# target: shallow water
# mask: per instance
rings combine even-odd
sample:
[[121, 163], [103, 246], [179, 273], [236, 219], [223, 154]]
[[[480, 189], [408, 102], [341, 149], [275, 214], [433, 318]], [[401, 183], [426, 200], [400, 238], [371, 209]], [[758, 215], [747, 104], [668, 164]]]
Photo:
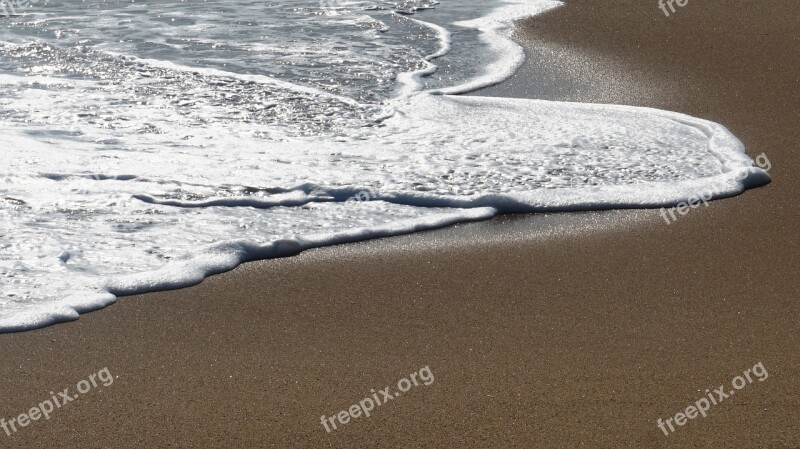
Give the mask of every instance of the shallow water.
[[744, 154], [742, 144], [722, 126], [674, 113], [647, 109], [446, 95], [466, 92], [507, 78], [522, 61], [522, 50], [507, 38], [512, 20], [557, 6], [552, 0], [492, 2], [460, 1], [353, 2], [292, 0], [276, 4], [238, 0], [230, 1], [103, 1], [37, 3], [18, 16], [0, 20], [0, 330], [23, 330], [78, 317], [78, 313], [111, 304], [118, 295], [185, 286], [249, 260], [293, 254], [306, 248], [428, 228], [510, 212], [672, 205], [705, 190], [720, 198], [769, 180]]

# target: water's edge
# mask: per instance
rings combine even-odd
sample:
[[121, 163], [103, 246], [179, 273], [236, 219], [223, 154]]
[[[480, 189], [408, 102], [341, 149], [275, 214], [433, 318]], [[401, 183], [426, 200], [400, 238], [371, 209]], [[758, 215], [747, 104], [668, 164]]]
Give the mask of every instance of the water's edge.
[[[9, 319], [0, 318], [0, 332], [22, 332], [78, 319], [80, 314], [98, 310], [116, 302], [117, 297], [183, 288], [201, 283], [207, 277], [231, 270], [243, 263], [256, 260], [293, 256], [308, 249], [430, 230], [462, 222], [485, 220], [502, 213], [519, 213], [662, 207], [672, 206], [707, 191], [712, 199], [738, 195], [747, 189], [763, 185], [770, 181], [769, 174], [752, 164], [740, 141], [721, 125], [676, 113], [639, 107], [560, 103], [537, 100], [496, 99], [463, 95], [508, 79], [524, 63], [524, 50], [509, 37], [515, 22], [558, 6], [561, 2], [553, 2], [548, 7], [531, 11], [524, 2], [512, 3], [479, 21], [460, 24], [474, 27], [484, 33], [490, 46], [510, 57], [487, 70], [489, 74], [459, 86], [419, 92], [420, 79], [436, 70], [432, 61], [447, 51], [448, 39], [442, 39], [442, 50], [428, 57], [429, 65], [424, 69], [399, 76], [401, 95], [394, 105], [401, 114], [391, 120], [401, 120], [404, 115], [424, 115], [426, 101], [450, 103], [464, 109], [503, 111], [544, 110], [557, 108], [587, 115], [612, 113], [637, 118], [646, 116], [694, 130], [708, 137], [709, 150], [728, 170], [711, 178], [693, 179], [665, 185], [621, 185], [593, 190], [568, 190], [562, 195], [533, 191], [523, 193], [474, 195], [467, 198], [429, 193], [400, 194], [390, 192], [377, 194], [373, 199], [399, 205], [452, 208], [452, 212], [399, 221], [380, 227], [352, 229], [337, 233], [290, 237], [264, 244], [241, 241], [221, 244], [188, 261], [171, 263], [158, 271], [125, 275], [109, 281], [105, 290], [90, 298], [80, 294], [66, 298], [58, 304], [48, 303], [40, 309], [33, 309]], [[344, 199], [358, 193], [358, 188], [338, 191], [319, 185], [306, 189], [314, 192], [301, 199], [289, 198], [286, 204], [299, 204]], [[158, 203], [156, 198], [141, 197], [140, 200]], [[493, 119], [501, 124], [505, 117], [498, 115]], [[183, 207], [192, 206], [189, 201], [177, 204]], [[412, 98], [415, 106], [407, 106]]]

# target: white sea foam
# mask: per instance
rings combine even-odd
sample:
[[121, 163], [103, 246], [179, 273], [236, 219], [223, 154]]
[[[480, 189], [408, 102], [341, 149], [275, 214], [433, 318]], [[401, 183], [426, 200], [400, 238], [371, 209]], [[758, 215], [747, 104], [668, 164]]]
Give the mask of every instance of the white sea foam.
[[[219, 17], [181, 14], [182, 2], [164, 3], [162, 15], [149, 14], [139, 20], [183, 19], [184, 25], [147, 24], [156, 36], [136, 34], [147, 27], [138, 21], [117, 32], [143, 40], [137, 46], [100, 39], [109, 30], [78, 24], [102, 44], [92, 48], [76, 36], [72, 46], [40, 38], [27, 43], [23, 34], [3, 37], [0, 49], [8, 63], [0, 64], [0, 152], [0, 331], [24, 330], [78, 318], [78, 314], [112, 304], [118, 296], [189, 286], [246, 261], [294, 254], [309, 248], [435, 228], [462, 221], [486, 219], [498, 213], [671, 206], [708, 190], [718, 199], [770, 181], [745, 154], [743, 144], [721, 125], [681, 114], [644, 108], [448, 95], [495, 83], [510, 75], [522, 59], [522, 50], [508, 39], [512, 20], [557, 6], [553, 1], [509, 1], [494, 10], [479, 2], [459, 12], [448, 2], [410, 18], [379, 9], [384, 3], [354, 2], [317, 15], [308, 2], [300, 19], [342, 33], [295, 43], [297, 50], [251, 39], [252, 28], [241, 20], [260, 13], [263, 2], [239, 0], [241, 9]], [[221, 50], [224, 26], [206, 27], [210, 19], [224, 22], [236, 48]], [[25, 33], [68, 26], [37, 18]], [[472, 57], [482, 64], [473, 68], [462, 52], [473, 32]], [[288, 33], [284, 21], [265, 26], [278, 39]], [[135, 17], [143, 6], [125, 5], [121, 17]], [[341, 46], [353, 29], [363, 31], [350, 48]], [[200, 28], [207, 30], [200, 40], [179, 45]], [[404, 32], [416, 36], [412, 46], [404, 47]], [[482, 17], [468, 18], [468, 11], [483, 8]], [[158, 56], [185, 44], [167, 60]], [[398, 69], [394, 83], [385, 68]]]
[[435, 90], [439, 93], [450, 94], [462, 94], [500, 83], [510, 77], [523, 64], [525, 56], [522, 48], [510, 39], [510, 35], [513, 28], [513, 22], [521, 18], [537, 15], [555, 8], [563, 4], [560, 0], [539, 0], [534, 2], [527, 0], [505, 0], [502, 7], [493, 10], [487, 15], [474, 19], [455, 22], [453, 25], [478, 30], [482, 41], [486, 44], [489, 52], [503, 56], [484, 66], [483, 74], [464, 83]]

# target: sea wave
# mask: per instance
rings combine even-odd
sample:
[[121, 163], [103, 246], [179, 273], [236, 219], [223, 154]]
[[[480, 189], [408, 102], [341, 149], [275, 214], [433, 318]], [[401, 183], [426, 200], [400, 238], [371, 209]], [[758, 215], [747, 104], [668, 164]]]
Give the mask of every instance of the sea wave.
[[523, 61], [523, 50], [509, 38], [514, 20], [559, 6], [559, 2], [544, 0], [488, 2], [432, 3], [349, 2], [332, 4], [294, 0], [289, 11], [251, 0], [228, 2], [164, 2], [154, 6], [108, 2], [86, 3], [104, 13], [101, 18], [75, 15], [76, 5], [54, 1], [48, 10], [17, 19], [0, 36], [0, 92], [0, 144], [3, 159], [0, 168], [0, 332], [25, 330], [78, 318], [78, 314], [110, 305], [119, 296], [188, 286], [247, 261], [295, 254], [309, 248], [430, 229], [503, 213], [671, 206], [705, 191], [719, 199], [768, 182], [770, 177], [746, 155], [743, 144], [722, 125], [676, 113], [644, 108], [457, 95], [507, 79]]

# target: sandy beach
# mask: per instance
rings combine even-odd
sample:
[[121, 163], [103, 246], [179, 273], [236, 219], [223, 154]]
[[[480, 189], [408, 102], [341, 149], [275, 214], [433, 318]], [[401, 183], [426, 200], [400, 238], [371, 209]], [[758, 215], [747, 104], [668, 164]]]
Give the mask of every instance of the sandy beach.
[[[800, 96], [800, 3], [788, 0], [690, 2], [667, 17], [655, 2], [571, 0], [563, 7], [520, 23], [515, 38], [528, 50], [528, 62], [512, 79], [478, 94], [645, 106], [676, 111], [722, 123], [744, 142], [752, 158], [763, 153], [769, 159], [772, 184], [699, 207], [668, 225], [658, 209], [512, 216], [430, 232], [308, 251], [296, 257], [251, 263], [184, 290], [121, 298], [117, 304], [74, 321], [27, 333], [0, 335], [0, 417], [7, 421], [68, 388], [74, 395], [81, 381], [107, 368], [114, 382], [98, 383], [77, 399], [0, 439], [3, 447], [98, 448], [419, 448], [750, 448], [791, 449], [800, 447], [800, 253], [797, 203], [800, 199], [797, 115]], [[433, 378], [328, 433], [320, 417], [332, 416], [427, 366]], [[656, 423], [672, 419], [722, 385], [728, 393], [739, 375], [749, 380], [730, 396], [666, 435]]]

